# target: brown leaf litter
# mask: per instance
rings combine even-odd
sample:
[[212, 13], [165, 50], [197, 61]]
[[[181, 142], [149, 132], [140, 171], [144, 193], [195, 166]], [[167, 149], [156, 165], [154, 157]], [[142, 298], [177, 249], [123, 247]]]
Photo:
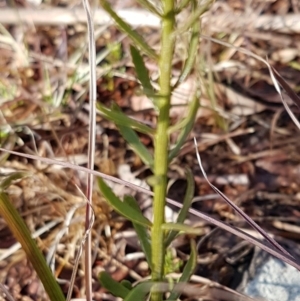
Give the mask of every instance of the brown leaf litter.
[[[206, 76], [201, 77], [203, 94], [197, 121], [189, 138], [170, 166], [169, 177], [171, 183], [169, 196], [182, 202], [186, 183], [184, 172], [186, 167], [191, 168], [195, 176], [196, 187], [194, 208], [242, 228], [246, 225], [226, 204], [213, 193], [200, 172], [196, 159], [192, 138], [196, 137], [206, 173], [210, 181], [241, 207], [244, 211], [285, 245], [299, 253], [297, 244], [299, 229], [299, 164], [297, 131], [284, 110], [270, 79], [266, 66], [235, 50], [203, 39], [201, 47], [205, 59], [214, 73], [214, 83], [209, 82]], [[1, 146], [31, 154], [66, 160], [81, 165], [86, 165], [88, 112], [86, 104], [87, 95], [86, 28], [83, 23], [37, 24], [33, 23], [5, 23], [10, 36], [0, 32], [0, 104]], [[10, 156], [1, 166], [1, 175], [14, 170], [25, 170], [31, 175], [12, 185], [8, 191], [12, 201], [25, 220], [31, 232], [36, 234], [36, 240], [46, 257], [53, 254], [55, 274], [66, 293], [79, 242], [83, 235], [85, 201], [76, 187], [85, 188], [85, 180], [82, 174], [67, 169]], [[278, 20], [291, 20], [300, 13], [299, 1], [250, 1], [248, 6], [242, 1], [217, 1], [203, 22], [204, 34], [220, 38], [236, 46], [245, 48], [269, 60], [295, 91], [299, 93], [299, 22], [288, 22], [285, 28]], [[242, 287], [241, 278], [246, 282], [250, 270], [257, 268], [259, 260], [256, 249], [232, 235], [190, 216], [188, 221], [203, 228], [203, 236], [196, 238], [198, 243], [198, 265], [194, 276], [207, 280], [202, 286], [192, 279], [190, 290], [183, 295], [182, 300], [199, 300], [201, 296], [207, 300], [249, 300], [233, 291]], [[126, 279], [137, 282], [148, 276], [148, 268], [131, 225], [109, 208], [95, 189], [94, 206], [96, 221], [93, 229], [94, 277], [94, 300], [113, 300], [97, 281], [97, 274], [105, 268], [117, 282]], [[114, 100], [127, 115], [155, 126], [156, 114], [151, 103], [141, 96], [128, 55], [128, 42], [115, 28], [107, 26], [97, 41], [98, 53], [117, 40], [121, 40], [120, 59], [116, 62], [107, 56], [97, 67], [98, 78], [97, 87], [98, 99], [109, 106]], [[97, 115], [96, 169], [120, 177], [130, 177], [144, 186], [151, 173], [126, 145], [114, 124]], [[0, 282], [8, 288], [15, 300], [46, 300], [42, 287], [22, 251], [18, 248], [4, 221], [0, 219], [1, 253]], [[183, 116], [185, 106], [189, 103], [195, 83], [195, 74], [174, 91], [172, 117], [174, 123]], [[189, 252], [189, 236], [183, 236], [174, 243], [176, 256], [186, 262]], [[83, 292], [83, 269], [81, 265], [76, 278], [74, 297], [79, 297]], [[137, 193], [137, 198], [146, 215], [151, 216], [151, 200]], [[151, 29], [143, 28], [144, 37], [155, 44], [159, 33], [153, 25]], [[173, 77], [178, 76], [183, 54], [178, 52]], [[141, 140], [152, 152], [153, 144], [151, 137], [140, 135]], [[151, 62], [147, 61], [154, 83], [157, 78], [157, 71]], [[70, 4], [56, 1], [46, 5], [48, 9]], [[121, 194], [131, 192], [115, 185], [114, 190]], [[172, 144], [176, 141], [176, 132], [169, 137]], [[32, 4], [23, 0], [23, 6], [32, 9]], [[204, 88], [212, 84], [213, 95]], [[80, 8], [80, 2], [74, 0], [73, 7]], [[184, 39], [177, 46], [185, 50]], [[213, 96], [217, 101], [211, 106]], [[298, 115], [297, 108], [291, 108]], [[181, 273], [180, 268], [173, 273]]]

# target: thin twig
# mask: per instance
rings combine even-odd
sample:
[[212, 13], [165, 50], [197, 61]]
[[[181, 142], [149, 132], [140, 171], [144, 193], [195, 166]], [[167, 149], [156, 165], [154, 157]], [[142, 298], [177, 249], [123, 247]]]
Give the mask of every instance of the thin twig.
[[[85, 9], [87, 17], [88, 34], [89, 54], [90, 80], [89, 81], [90, 85], [89, 94], [89, 103], [90, 107], [89, 118], [89, 134], [88, 157], [88, 168], [92, 170], [94, 169], [95, 144], [96, 112], [96, 54], [95, 43], [94, 30], [91, 12], [90, 11], [90, 6], [88, 0], [83, 0], [83, 5]], [[86, 297], [87, 301], [92, 301], [92, 267], [91, 244], [91, 231], [93, 214], [92, 207], [93, 184], [94, 176], [93, 174], [87, 174], [87, 188], [86, 195], [88, 203], [86, 207], [86, 213], [85, 228], [86, 232], [85, 251], [85, 275]]]
[[[231, 13], [220, 13], [213, 15], [204, 15], [202, 21], [204, 25], [208, 24], [210, 32], [230, 31], [231, 32], [235, 30], [239, 31], [243, 28], [249, 31], [258, 30], [295, 34], [300, 32], [300, 14], [288, 14], [283, 16], [263, 15], [254, 15], [250, 18], [249, 15], [235, 14]], [[68, 8], [49, 8], [44, 10], [32, 9], [28, 8], [24, 9], [20, 8], [18, 10], [19, 14], [16, 14], [16, 8], [0, 8], [0, 19], [2, 24], [15, 24], [21, 22], [37, 25], [72, 25], [80, 23], [86, 23], [86, 18], [84, 10], [77, 8], [70, 9]], [[119, 9], [115, 12], [131, 26], [145, 26], [155, 28], [160, 28], [160, 18], [142, 9]], [[95, 25], [106, 25], [111, 23], [111, 19], [105, 11], [98, 8], [95, 12]]]

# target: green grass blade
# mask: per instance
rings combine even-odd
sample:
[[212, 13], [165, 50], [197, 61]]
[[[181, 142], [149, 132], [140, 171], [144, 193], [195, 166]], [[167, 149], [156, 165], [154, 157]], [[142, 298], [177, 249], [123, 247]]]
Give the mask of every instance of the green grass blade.
[[130, 292], [130, 290], [122, 284], [114, 280], [107, 272], [104, 271], [99, 274], [99, 278], [98, 278], [101, 285], [105, 288], [112, 294], [117, 297], [119, 297], [123, 299], [127, 298], [126, 297]]
[[106, 107], [99, 103], [97, 103], [97, 108], [103, 116], [107, 119], [112, 121], [117, 125], [129, 127], [141, 133], [148, 134], [146, 135], [151, 135], [155, 133], [154, 129], [151, 128], [139, 122], [132, 119], [124, 114], [120, 111], [119, 110], [106, 108]]
[[21, 217], [17, 211], [11, 203], [8, 197], [4, 192], [0, 191], [0, 213], [4, 218], [13, 234], [17, 238], [35, 270], [39, 277], [51, 301], [65, 301], [65, 297], [62, 292], [60, 287], [53, 276], [49, 267], [46, 263], [45, 259], [42, 253], [37, 246], [35, 241], [33, 240], [29, 231], [26, 225]]
[[137, 76], [143, 88], [144, 92], [150, 99], [154, 97], [155, 96], [155, 92], [152, 86], [150, 79], [148, 70], [145, 65], [143, 58], [138, 49], [131, 45], [130, 48], [133, 63], [134, 63], [135, 68]]
[[[145, 255], [147, 261], [151, 269], [152, 269], [152, 260], [151, 253], [152, 255], [151, 248], [151, 242], [149, 234], [147, 228], [136, 223], [132, 223], [138, 236], [141, 247]], [[135, 199], [131, 196], [125, 196], [124, 198], [124, 202], [129, 204], [129, 205], [142, 213]]]
[[169, 163], [173, 158], [177, 157], [176, 156], [185, 142], [187, 137], [192, 129], [194, 125], [199, 106], [199, 102], [200, 92], [196, 91], [191, 101], [189, 106], [189, 110], [187, 116], [184, 118], [185, 124], [183, 128], [178, 137], [175, 147], [170, 151], [169, 156]]
[[188, 20], [185, 25], [184, 25], [178, 29], [173, 33], [174, 36], [178, 36], [177, 35], [187, 31], [189, 28], [193, 26], [195, 22], [200, 22], [199, 19], [210, 7], [210, 5], [216, 0], [208, 0], [207, 2], [200, 6], [189, 16]]
[[[186, 173], [187, 181], [187, 188], [184, 199], [183, 204], [183, 206], [180, 211], [177, 219], [177, 223], [183, 223], [185, 220], [192, 202], [194, 196], [195, 186], [193, 174], [190, 169], [187, 169]], [[169, 246], [176, 236], [178, 232], [176, 231], [171, 231], [168, 235], [166, 239], [165, 244], [166, 248]]]
[[145, 146], [140, 140], [138, 136], [135, 131], [128, 127], [119, 125], [118, 128], [121, 134], [125, 140], [133, 150], [141, 159], [144, 163], [152, 169], [153, 167], [153, 157], [146, 147]]
[[143, 216], [141, 212], [135, 209], [128, 204], [124, 202], [121, 201], [113, 192], [109, 186], [105, 183], [103, 179], [99, 178], [98, 181], [99, 188], [101, 192], [106, 200], [113, 208], [116, 211], [129, 220], [133, 222], [141, 225], [146, 227], [150, 227], [153, 225], [152, 224], [148, 219]]
[[28, 175], [28, 173], [24, 172], [13, 172], [4, 178], [2, 182], [0, 184], [0, 190], [4, 191], [6, 189], [10, 186], [13, 181], [18, 180]]
[[146, 54], [151, 58], [155, 60], [159, 59], [158, 58], [157, 54], [155, 52], [137, 32], [131, 28], [131, 26], [118, 16], [115, 12], [111, 7], [109, 3], [105, 0], [100, 0], [100, 2], [103, 8], [114, 20], [122, 31], [124, 31], [131, 39], [134, 43], [136, 45]]
[[[194, 63], [197, 56], [198, 47], [199, 43], [200, 26], [200, 22], [198, 21], [193, 24], [190, 43], [189, 47], [188, 54], [184, 67], [175, 86], [176, 87], [177, 86], [185, 80], [190, 73], [193, 67], [194, 67]], [[197, 1], [193, 0], [193, 11], [195, 12], [197, 5]]]
[[141, 4], [139, 5], [143, 6], [149, 11], [157, 15], [157, 16], [161, 16], [161, 14], [157, 8], [150, 2], [147, 0], [136, 0]]
[[[194, 240], [191, 240], [191, 253], [189, 259], [186, 264], [183, 271], [181, 276], [179, 279], [179, 283], [185, 283], [189, 281], [191, 277], [194, 273], [197, 263], [197, 251], [196, 244]], [[176, 300], [180, 298], [181, 292], [175, 291], [176, 290], [172, 291], [168, 299], [166, 299], [170, 301], [172, 300]]]

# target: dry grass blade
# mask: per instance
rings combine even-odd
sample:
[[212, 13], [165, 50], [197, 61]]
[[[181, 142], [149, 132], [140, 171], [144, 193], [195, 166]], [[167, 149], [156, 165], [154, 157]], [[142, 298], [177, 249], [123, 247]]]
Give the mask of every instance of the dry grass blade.
[[[187, 283], [179, 283], [175, 285], [174, 290], [181, 292], [188, 296], [196, 298], [202, 297], [201, 300], [205, 299], [206, 300], [211, 300], [234, 301], [253, 301], [258, 300], [245, 295], [238, 292], [234, 290], [220, 284], [201, 277], [195, 276], [194, 282], [198, 277], [200, 281], [198, 281], [202, 284], [201, 286]], [[263, 301], [261, 298], [259, 301]]]
[[140, 192], [153, 196], [153, 193], [149, 190], [145, 188], [135, 185], [131, 183], [106, 174], [104, 173], [93, 170], [77, 165], [66, 162], [39, 156], [36, 155], [26, 154], [19, 152], [8, 150], [5, 149], [0, 147], [0, 151], [2, 151], [6, 153], [12, 154], [26, 158], [43, 162], [44, 163], [52, 165], [58, 165], [75, 170], [84, 172], [88, 174], [92, 174], [94, 175], [115, 183], [120, 184], [133, 189]]
[[[272, 74], [274, 77], [273, 81], [276, 80], [277, 80], [282, 87], [293, 101], [298, 108], [299, 110], [300, 108], [300, 99], [298, 96], [292, 89], [289, 85], [276, 70], [272, 67], [271, 68], [271, 69], [273, 73]], [[283, 97], [282, 98], [281, 92], [277, 92], [280, 93], [280, 94], [282, 102], [285, 108], [292, 120], [299, 130], [300, 130], [300, 124], [298, 120]]]
[[286, 101], [285, 101], [283, 97], [281, 99], [284, 106], [284, 107], [294, 123], [300, 131], [300, 124], [298, 120], [294, 114], [291, 110], [289, 106]]
[[[40, 25], [73, 25], [81, 23], [86, 23], [86, 13], [82, 8], [74, 7], [71, 9], [67, 8], [49, 7], [47, 9], [43, 10], [29, 8], [23, 9], [18, 7], [18, 15], [15, 8], [1, 8], [0, 13], [0, 19], [2, 24], [15, 24], [19, 22]], [[121, 9], [116, 11], [120, 17], [133, 26], [145, 26], [157, 28], [160, 26], [160, 18], [142, 9]], [[111, 24], [111, 19], [108, 13], [101, 9], [96, 9], [94, 15], [95, 25], [104, 25]]]
[[[275, 249], [264, 244], [255, 238], [240, 230], [223, 222], [211, 217], [192, 208], [188, 211], [195, 216], [200, 218], [237, 236], [257, 246], [263, 250], [291, 265], [300, 271], [300, 266], [294, 259], [289, 256], [284, 255], [280, 252]], [[153, 196], [153, 192], [147, 189], [117, 178], [94, 170], [90, 170], [87, 168], [69, 163], [33, 155], [25, 154], [0, 148], [1, 151], [23, 157], [43, 162], [49, 164], [55, 164], [76, 170], [88, 173], [91, 173], [97, 176], [115, 183], [120, 184], [147, 195]], [[182, 208], [182, 204], [167, 197], [166, 201], [170, 204], [175, 206], [178, 208]]]
[[278, 70], [274, 69], [271, 65], [271, 68], [273, 72], [274, 76], [286, 92], [289, 96], [292, 99], [299, 109], [300, 109], [300, 99], [299, 97], [293, 90], [289, 85], [277, 71]]
[[85, 202], [74, 205], [68, 212], [63, 222], [64, 226], [63, 227], [57, 234], [54, 241], [48, 251], [48, 253], [46, 259], [47, 262], [54, 272], [55, 262], [55, 252], [57, 249], [59, 242], [68, 231], [70, 226], [72, 223], [72, 218], [73, 218], [76, 211], [78, 209], [86, 205], [86, 202]]
[[[253, 236], [250, 235], [240, 229], [237, 228], [229, 225], [224, 222], [221, 221], [211, 217], [207, 215], [192, 208], [190, 208], [189, 211], [192, 214], [220, 228], [241, 238], [260, 248], [265, 251], [283, 261], [289, 264], [299, 270], [300, 270], [300, 264], [293, 259], [289, 256], [288, 257], [281, 252], [278, 251], [271, 246], [267, 246], [267, 245], [261, 242]], [[168, 203], [175, 206], [179, 208], [182, 208], [182, 204], [175, 201], [171, 199], [167, 199]]]
[[236, 50], [252, 57], [262, 62], [268, 67], [271, 79], [273, 83], [274, 87], [276, 91], [279, 95], [282, 102], [285, 108], [293, 121], [300, 131], [300, 124], [299, 122], [293, 113], [284, 99], [282, 95], [282, 93], [279, 84], [280, 83], [287, 93], [299, 108], [300, 106], [300, 99], [285, 81], [273, 67], [265, 60], [252, 52], [240, 47], [235, 46], [231, 44], [211, 37], [203, 35], [201, 35], [201, 37], [208, 40], [219, 44]]
[[[271, 15], [255, 15], [254, 18], [245, 18], [245, 16], [240, 14], [231, 15], [226, 12], [220, 14], [203, 16], [203, 24], [214, 24], [210, 29], [213, 32], [219, 32], [227, 28], [231, 32], [238, 30], [247, 26], [253, 30], [278, 32], [290, 34], [296, 34], [300, 32], [300, 14], [289, 14], [277, 16]], [[66, 8], [50, 7], [46, 9], [26, 8], [18, 8], [18, 14], [16, 14], [16, 8], [6, 8], [1, 7], [0, 14], [0, 19], [2, 24], [18, 24], [19, 22], [37, 25], [72, 25], [82, 23], [86, 23], [86, 18], [85, 11], [77, 6], [70, 9]], [[143, 9], [133, 8], [128, 9], [118, 9], [116, 11], [120, 17], [133, 26], [145, 26], [153, 28], [159, 28], [160, 24], [160, 19], [157, 15], [150, 13]], [[95, 10], [95, 25], [106, 25], [112, 23], [109, 16], [102, 8]], [[189, 2], [184, 0], [180, 3]]]
[[292, 255], [290, 254], [271, 237], [257, 224], [245, 213], [236, 205], [229, 199], [216, 187], [209, 181], [204, 169], [202, 165], [201, 159], [197, 148], [197, 142], [195, 137], [194, 140], [196, 151], [197, 159], [202, 173], [205, 179], [212, 189], [222, 197], [228, 205], [234, 209], [240, 216], [246, 220], [248, 224], [261, 234], [268, 242], [281, 252], [286, 255], [293, 259], [294, 259]]
[[[95, 157], [96, 121], [96, 100], [97, 96], [96, 85], [97, 78], [96, 77], [96, 58], [95, 39], [93, 23], [89, 2], [88, 0], [82, 0], [87, 17], [88, 33], [89, 55], [90, 78], [89, 79], [89, 130], [88, 153], [88, 169], [94, 169]], [[87, 174], [87, 187], [86, 196], [88, 202], [86, 206], [85, 235], [82, 241], [80, 252], [79, 252], [81, 256], [82, 248], [85, 242], [85, 284], [87, 301], [92, 301], [92, 264], [91, 245], [92, 247], [91, 238], [91, 233], [90, 229], [92, 228], [94, 216], [92, 210], [93, 183], [94, 179], [94, 174]], [[77, 256], [76, 267], [77, 268], [80, 256]], [[70, 290], [68, 296], [70, 299]], [[74, 281], [75, 279], [75, 271], [74, 274]]]
[[87, 204], [88, 207], [89, 205], [91, 213], [91, 218], [88, 222], [89, 228], [87, 229], [86, 230], [82, 239], [75, 259], [75, 263], [73, 268], [72, 275], [70, 282], [70, 289], [68, 290], [68, 294], [66, 299], [67, 301], [71, 300], [72, 295], [72, 291], [71, 288], [73, 288], [75, 283], [77, 270], [78, 268], [80, 258], [82, 254], [82, 252], [85, 246], [86, 241], [91, 235], [91, 231], [94, 221], [95, 213], [94, 215], [93, 209], [89, 201], [86, 198]]
[[2, 290], [5, 296], [8, 301], [15, 301], [11, 294], [10, 293], [5, 286], [6, 285], [4, 285], [0, 283], [0, 290]]

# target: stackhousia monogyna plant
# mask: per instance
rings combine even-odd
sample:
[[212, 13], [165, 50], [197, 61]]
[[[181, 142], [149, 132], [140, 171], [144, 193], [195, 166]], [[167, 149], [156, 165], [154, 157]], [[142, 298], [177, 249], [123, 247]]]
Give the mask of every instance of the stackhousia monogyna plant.
[[[194, 192], [194, 182], [192, 173], [187, 169], [188, 186], [182, 205], [166, 197], [167, 189], [167, 173], [169, 164], [177, 155], [194, 125], [201, 95], [199, 88], [191, 97], [185, 118], [175, 125], [170, 127], [171, 95], [176, 86], [187, 78], [193, 70], [199, 49], [199, 39], [202, 37], [229, 47], [237, 48], [201, 34], [200, 17], [208, 10], [213, 1], [184, 0], [179, 3], [173, 0], [163, 0], [155, 5], [147, 0], [139, 0], [140, 4], [150, 12], [158, 16], [161, 20], [160, 40], [161, 44], [158, 52], [153, 49], [136, 30], [119, 17], [107, 1], [100, 0], [102, 6], [132, 42], [130, 50], [137, 77], [146, 96], [152, 100], [157, 113], [157, 128], [152, 128], [127, 116], [115, 105], [109, 108], [98, 102], [97, 107], [100, 114], [115, 123], [125, 140], [141, 159], [154, 172], [151, 179], [152, 191], [93, 170], [96, 103], [95, 92], [96, 83], [95, 68], [95, 54], [93, 34], [93, 25], [88, 2], [83, 0], [87, 12], [90, 66], [90, 122], [89, 167], [85, 168], [65, 162], [20, 153], [0, 148], [1, 151], [41, 161], [50, 164], [56, 164], [87, 173], [88, 190], [86, 194], [87, 204], [85, 244], [86, 300], [92, 300], [91, 280], [90, 231], [93, 222], [92, 199], [91, 201], [93, 175], [98, 177], [99, 188], [107, 202], [119, 213], [132, 222], [150, 268], [151, 280], [140, 283], [134, 286], [128, 282], [117, 283], [104, 271], [99, 277], [101, 283], [114, 295], [129, 301], [144, 300], [148, 295], [152, 301], [164, 300], [165, 292], [171, 292], [166, 300], [175, 300], [180, 297], [182, 284], [187, 283], [193, 274], [196, 264], [196, 243], [191, 239], [191, 254], [178, 281], [172, 286], [166, 285], [165, 260], [167, 249], [179, 233], [201, 234], [201, 230], [183, 224], [189, 212], [256, 245], [300, 270], [299, 262], [283, 248], [221, 192], [209, 182], [201, 163], [201, 156], [197, 153], [198, 162], [205, 178], [213, 189], [256, 230], [265, 238], [267, 242], [262, 242], [238, 229], [195, 210], [190, 207]], [[6, 189], [12, 181], [24, 176], [24, 173], [14, 173], [6, 178], [0, 185], [0, 212], [21, 244], [37, 272], [51, 300], [64, 300], [64, 297], [41, 253], [33, 241], [25, 224], [11, 204]], [[117, 197], [104, 180], [120, 183], [137, 191], [153, 196], [153, 222], [146, 218], [141, 211], [135, 199], [131, 196], [127, 196], [122, 200]], [[176, 48], [176, 40], [182, 33], [187, 33], [190, 37], [187, 54], [181, 73], [174, 84], [172, 80], [172, 64]], [[236, 49], [263, 61], [268, 67], [275, 87], [294, 122], [298, 125], [298, 121], [283, 100], [279, 84], [298, 105], [300, 101], [297, 96], [283, 79], [266, 61], [243, 49]], [[177, 222], [167, 223], [165, 219], [165, 206], [167, 202], [180, 208]], [[145, 59], [151, 60], [158, 65], [159, 75], [157, 85], [153, 84], [145, 63]], [[142, 144], [137, 133], [148, 134], [154, 140], [154, 152], [152, 153]], [[185, 24], [178, 24], [175, 17], [188, 8], [190, 16]], [[171, 149], [169, 143], [169, 134], [176, 129], [179, 133], [176, 143]]]

